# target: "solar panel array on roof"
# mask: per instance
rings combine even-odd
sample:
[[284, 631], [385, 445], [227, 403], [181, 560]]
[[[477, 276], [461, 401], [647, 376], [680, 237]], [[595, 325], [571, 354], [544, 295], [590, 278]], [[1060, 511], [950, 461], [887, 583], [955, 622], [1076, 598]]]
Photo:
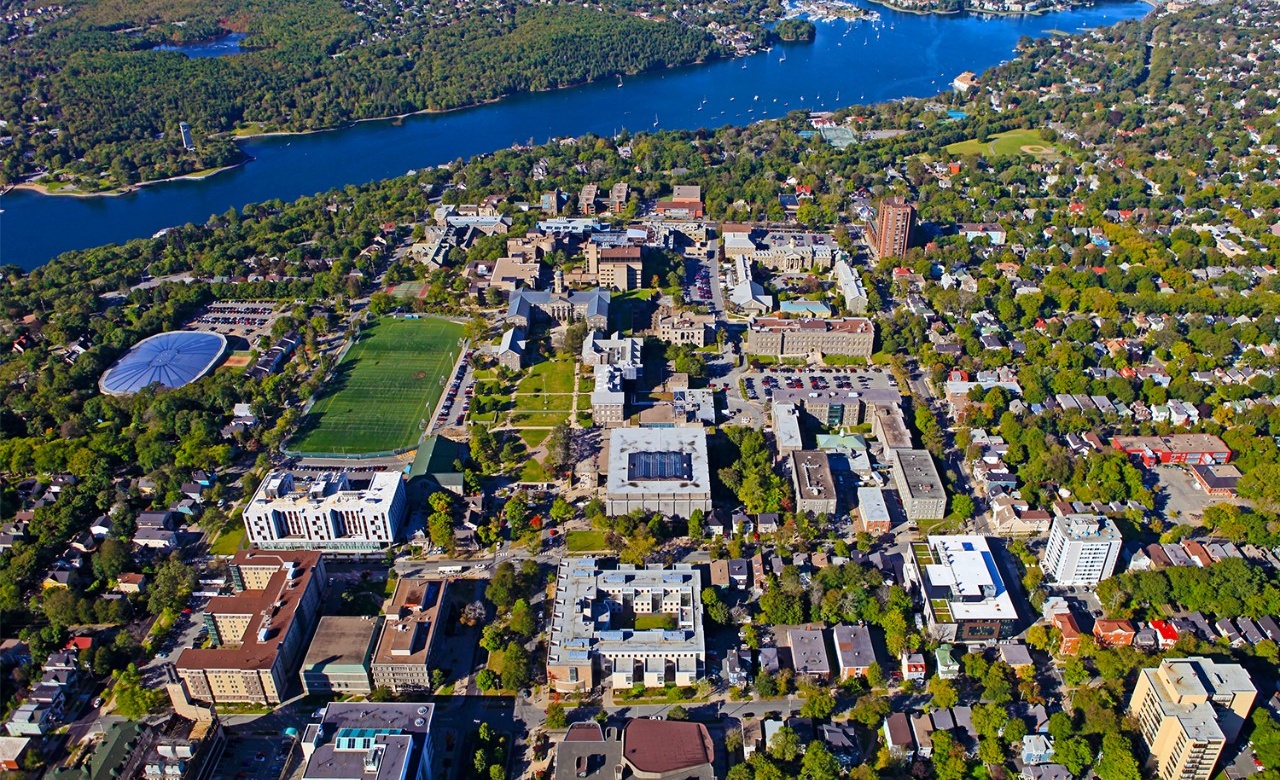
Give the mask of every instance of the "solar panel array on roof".
[[158, 384], [171, 389], [179, 388], [201, 377], [211, 369], [223, 354], [227, 345], [225, 337], [217, 333], [186, 331], [175, 331], [151, 336], [137, 344], [102, 375], [98, 385], [102, 392], [113, 395], [122, 395], [135, 393], [150, 385]]
[[639, 452], [628, 454], [628, 480], [654, 480], [691, 479], [692, 474], [691, 456], [680, 452]]

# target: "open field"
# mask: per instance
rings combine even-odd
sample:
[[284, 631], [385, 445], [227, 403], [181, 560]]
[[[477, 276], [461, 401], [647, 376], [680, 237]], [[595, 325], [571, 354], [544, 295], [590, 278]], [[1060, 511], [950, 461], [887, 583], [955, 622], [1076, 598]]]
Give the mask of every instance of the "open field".
[[353, 345], [319, 394], [298, 435], [289, 445], [291, 450], [312, 453], [355, 454], [377, 452], [412, 446], [421, 435], [420, 420], [430, 418], [440, 397], [445, 390], [460, 349], [458, 343], [464, 327], [442, 319], [426, 318], [417, 320], [385, 318], [365, 327], [359, 341]]
[[606, 550], [604, 531], [592, 530], [590, 531], [571, 531], [566, 534], [566, 547], [569, 552], [589, 552]]
[[569, 419], [571, 412], [566, 411], [562, 412], [518, 412], [511, 415], [510, 424], [517, 428], [552, 428]]
[[945, 147], [950, 154], [967, 154], [997, 156], [1014, 156], [1022, 154], [1028, 154], [1038, 158], [1061, 157], [1065, 155], [1065, 149], [1058, 145], [1041, 139], [1038, 130], [1020, 129], [994, 135], [985, 145], [976, 139], [955, 143]]
[[210, 547], [209, 552], [213, 555], [233, 556], [244, 544], [246, 532], [243, 526], [229, 528], [219, 535]]
[[574, 398], [573, 393], [567, 394], [543, 394], [531, 395], [519, 394], [514, 397], [514, 411], [572, 411]]
[[574, 363], [568, 359], [539, 363], [530, 368], [528, 375], [517, 385], [517, 393], [524, 395], [559, 394], [572, 394], [574, 389]]

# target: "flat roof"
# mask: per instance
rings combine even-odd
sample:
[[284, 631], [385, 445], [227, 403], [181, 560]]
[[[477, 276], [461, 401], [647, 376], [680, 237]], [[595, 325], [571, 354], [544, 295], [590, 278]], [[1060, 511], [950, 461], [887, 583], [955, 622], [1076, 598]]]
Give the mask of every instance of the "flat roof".
[[[705, 494], [711, 490], [705, 430], [700, 427], [688, 428], [618, 428], [611, 431], [608, 452], [607, 493], [612, 496], [633, 495], [647, 496], [657, 491], [667, 494]], [[679, 460], [680, 469], [669, 472], [647, 470], [649, 465], [664, 463], [668, 460], [674, 463]]]
[[831, 668], [822, 631], [809, 629], [790, 629], [787, 633], [788, 641], [791, 650], [793, 665], [797, 673], [807, 673], [829, 675]]
[[434, 708], [434, 704], [412, 703], [335, 702], [326, 705], [321, 723], [308, 724], [303, 741], [315, 746], [306, 764], [302, 777], [306, 780], [332, 778], [336, 780], [359, 777], [375, 780], [395, 780], [417, 774], [413, 771], [427, 755], [426, 749]]
[[788, 450], [797, 450], [803, 448], [803, 442], [799, 419], [798, 409], [795, 404], [775, 402], [772, 406], [774, 430], [779, 451]]
[[392, 597], [385, 610], [385, 616], [372, 660], [372, 665], [427, 665], [441, 608], [445, 603], [446, 581], [438, 579], [412, 578], [401, 578]]
[[1114, 445], [1129, 452], [1145, 448], [1154, 451], [1167, 451], [1174, 454], [1206, 452], [1230, 452], [1230, 448], [1217, 436], [1201, 433], [1184, 433], [1161, 436], [1117, 436], [1112, 439]]
[[836, 500], [837, 496], [834, 479], [831, 471], [829, 457], [825, 451], [817, 450], [799, 450], [791, 453], [793, 476], [798, 495], [798, 500]]
[[857, 491], [859, 513], [864, 522], [891, 522], [891, 516], [882, 490], [874, 487], [859, 487]]
[[866, 667], [877, 660], [870, 631], [866, 626], [856, 625], [836, 625], [833, 630], [833, 636], [838, 662], [841, 669], [858, 668]]
[[320, 617], [302, 666], [302, 670], [319, 669], [342, 666], [363, 667], [370, 654], [370, 650], [379, 621], [373, 618], [331, 615]]
[[986, 538], [978, 535], [927, 536], [926, 544], [932, 555], [933, 562], [926, 562], [921, 567], [928, 586], [928, 600], [944, 598], [954, 620], [982, 620], [986, 619], [1017, 620], [1017, 613], [1010, 592], [1004, 584], [999, 568]]
[[858, 317], [849, 317], [837, 319], [785, 319], [768, 317], [752, 318], [748, 328], [755, 331], [792, 332], [810, 331], [815, 332], [839, 332], [859, 334], [874, 334], [874, 325], [870, 319]]
[[945, 498], [945, 491], [931, 454], [927, 450], [904, 449], [892, 449], [890, 453], [891, 462], [904, 477], [906, 486], [911, 498]]
[[[702, 580], [700, 572], [690, 564], [677, 564], [669, 568], [656, 563], [642, 568], [620, 563], [616, 568], [602, 568], [595, 558], [562, 558], [557, 576], [547, 661], [551, 665], [585, 662], [592, 652], [623, 658], [630, 653], [705, 653], [701, 600]], [[679, 606], [673, 616], [676, 628], [636, 630], [616, 624], [609, 604], [610, 594], [624, 595], [644, 591], [678, 595]]]

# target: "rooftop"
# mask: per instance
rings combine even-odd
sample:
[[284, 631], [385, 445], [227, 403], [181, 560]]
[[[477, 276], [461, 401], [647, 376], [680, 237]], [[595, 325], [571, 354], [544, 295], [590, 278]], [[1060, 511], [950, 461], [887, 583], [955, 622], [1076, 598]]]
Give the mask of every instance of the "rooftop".
[[302, 741], [306, 763], [303, 775], [304, 780], [346, 780], [350, 778], [369, 780], [395, 780], [416, 776], [415, 768], [423, 757], [434, 709], [433, 704], [405, 703], [334, 702], [326, 706], [321, 722], [308, 725]]
[[705, 431], [699, 427], [686, 428], [618, 428], [611, 432], [608, 454], [607, 492], [611, 495], [648, 494], [658, 490], [666, 494], [701, 494], [710, 492], [710, 480]]
[[441, 608], [445, 603], [446, 582], [441, 580], [410, 578], [401, 578], [387, 607], [385, 621], [382, 626], [372, 660], [372, 664], [427, 665]]
[[1012, 620], [1018, 618], [1011, 594], [1005, 586], [999, 568], [986, 538], [978, 535], [929, 536], [924, 544], [913, 544], [913, 551], [927, 584], [927, 594], [931, 603], [936, 599], [943, 600], [950, 612], [951, 620], [947, 620], [934, 609], [939, 622], [991, 619]]
[[343, 616], [329, 615], [320, 618], [301, 668], [306, 670], [345, 666], [363, 667], [370, 654], [370, 650], [378, 623], [376, 619], [354, 616]]
[[626, 724], [623, 733], [623, 756], [639, 772], [658, 774], [693, 770], [713, 763], [715, 750], [707, 729], [702, 723], [673, 721], [658, 721], [647, 719], [633, 719]]
[[789, 332], [839, 332], [857, 334], [874, 334], [874, 325], [868, 318], [851, 317], [836, 319], [784, 319], [767, 317], [752, 319], [749, 328], [756, 331]]
[[945, 498], [945, 492], [932, 457], [927, 450], [901, 449], [892, 449], [890, 453], [891, 462], [897, 466], [905, 478], [906, 486], [911, 498]]
[[[705, 652], [701, 602], [702, 579], [698, 570], [687, 564], [678, 564], [669, 568], [658, 564], [641, 568], [620, 563], [616, 568], [602, 568], [594, 558], [565, 558], [561, 562], [557, 578], [547, 662], [552, 665], [585, 661], [592, 652], [622, 656], [632, 653], [653, 652]], [[654, 609], [673, 616], [674, 629], [636, 629], [622, 626], [625, 617], [620, 607], [638, 597], [656, 597], [670, 609]]]
[[807, 674], [830, 675], [831, 668], [822, 631], [806, 629], [790, 629], [787, 635], [792, 655], [793, 667], [797, 673]]
[[261, 619], [250, 619], [242, 637], [223, 637], [226, 646], [207, 649], [197, 648], [184, 650], [175, 665], [180, 669], [269, 669], [274, 663], [282, 638], [287, 635], [299, 605], [322, 559], [322, 553], [311, 551], [266, 552], [242, 549], [232, 560], [233, 565], [260, 567], [277, 567], [262, 590], [245, 590], [230, 596], [212, 597], [205, 608], [207, 613], [229, 615], [260, 615]]

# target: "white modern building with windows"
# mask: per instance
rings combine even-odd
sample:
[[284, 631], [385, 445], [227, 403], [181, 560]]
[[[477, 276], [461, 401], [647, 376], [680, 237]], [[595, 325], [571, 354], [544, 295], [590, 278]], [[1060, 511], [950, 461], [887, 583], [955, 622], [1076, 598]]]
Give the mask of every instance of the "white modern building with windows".
[[398, 472], [376, 472], [352, 475], [345, 472], [298, 475], [288, 471], [273, 471], [264, 479], [243, 514], [249, 540], [259, 548], [269, 550], [305, 549], [342, 554], [374, 553], [389, 547], [395, 540], [405, 514], [407, 502], [403, 482]]
[[702, 616], [700, 571], [687, 564], [645, 566], [619, 565], [615, 568], [602, 568], [595, 558], [563, 558], [558, 571], [547, 658], [548, 682], [560, 693], [589, 689], [606, 680], [615, 688], [629, 688], [636, 684], [659, 688], [668, 683], [684, 686], [695, 684], [705, 674], [706, 650]]
[[1095, 586], [1113, 573], [1123, 544], [1123, 539], [1115, 522], [1104, 516], [1088, 514], [1070, 514], [1056, 517], [1051, 524], [1048, 542], [1043, 556], [1042, 565], [1045, 572], [1056, 584], [1067, 586]]

